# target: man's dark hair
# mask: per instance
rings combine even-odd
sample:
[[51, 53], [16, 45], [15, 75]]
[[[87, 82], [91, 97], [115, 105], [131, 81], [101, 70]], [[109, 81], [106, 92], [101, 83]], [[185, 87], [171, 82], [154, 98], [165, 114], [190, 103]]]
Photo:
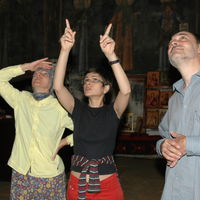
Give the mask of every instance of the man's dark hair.
[[200, 34], [198, 33], [192, 33], [194, 36], [198, 44], [200, 43]]

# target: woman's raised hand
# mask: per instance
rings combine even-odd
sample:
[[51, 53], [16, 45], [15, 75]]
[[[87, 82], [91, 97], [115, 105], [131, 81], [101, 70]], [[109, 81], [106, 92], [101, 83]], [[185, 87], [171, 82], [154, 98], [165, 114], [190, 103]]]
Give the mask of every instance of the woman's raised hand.
[[22, 70], [25, 71], [29, 70], [31, 71], [35, 71], [39, 68], [41, 67], [42, 68], [51, 69], [52, 67], [52, 62], [46, 61], [49, 59], [47, 58], [43, 58], [29, 63], [25, 63], [21, 65]]
[[66, 19], [66, 26], [65, 31], [61, 38], [60, 37], [61, 46], [63, 50], [70, 50], [73, 46], [75, 42], [75, 36], [76, 32], [71, 29], [68, 19]]
[[114, 53], [115, 45], [115, 41], [109, 36], [112, 26], [112, 24], [109, 24], [105, 31], [104, 35], [100, 35], [100, 45], [102, 52], [106, 55], [104, 56], [108, 57]]

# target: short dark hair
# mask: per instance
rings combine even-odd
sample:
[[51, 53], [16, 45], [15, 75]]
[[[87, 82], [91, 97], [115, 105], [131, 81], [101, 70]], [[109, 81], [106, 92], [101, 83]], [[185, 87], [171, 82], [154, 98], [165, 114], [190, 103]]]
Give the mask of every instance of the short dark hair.
[[83, 78], [85, 78], [85, 76], [89, 73], [95, 73], [99, 74], [102, 78], [104, 83], [104, 85], [110, 85], [111, 88], [112, 86], [112, 82], [110, 72], [105, 70], [106, 69], [98, 68], [89, 68], [84, 74]]
[[190, 33], [193, 34], [198, 44], [200, 43], [200, 34], [198, 33]]
[[[200, 41], [200, 34], [198, 33], [194, 33], [189, 31], [183, 30], [184, 31], [180, 31], [176, 32], [178, 31], [172, 33], [172, 37], [173, 36], [178, 33], [181, 32], [187, 32], [193, 35], [196, 40], [196, 41], [199, 45]], [[169, 42], [171, 39], [172, 38], [169, 38]]]

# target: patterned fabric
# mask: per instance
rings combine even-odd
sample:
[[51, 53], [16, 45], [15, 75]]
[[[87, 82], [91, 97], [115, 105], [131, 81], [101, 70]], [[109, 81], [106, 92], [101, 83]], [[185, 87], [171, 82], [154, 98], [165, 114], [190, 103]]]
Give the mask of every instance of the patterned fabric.
[[[88, 160], [86, 157], [77, 155], [73, 155], [72, 158], [72, 166], [81, 166], [82, 168], [81, 174], [79, 180], [78, 187], [79, 185], [79, 191], [78, 200], [82, 200], [86, 199], [86, 190], [91, 193], [97, 193], [101, 191], [100, 188], [100, 182], [99, 178], [98, 165], [101, 164], [115, 164], [113, 156], [107, 156], [100, 159], [96, 159]], [[86, 189], [86, 175], [89, 174], [89, 180], [88, 189]]]
[[13, 170], [12, 173], [11, 187], [10, 194], [10, 199], [13, 200], [66, 200], [66, 184], [65, 173], [62, 173], [62, 174], [52, 178], [43, 178], [35, 177], [28, 175], [23, 175]]
[[41, 101], [39, 100], [43, 100], [43, 99], [48, 97], [50, 94], [48, 93], [38, 93], [34, 92], [33, 95], [33, 96], [35, 99], [36, 100]]

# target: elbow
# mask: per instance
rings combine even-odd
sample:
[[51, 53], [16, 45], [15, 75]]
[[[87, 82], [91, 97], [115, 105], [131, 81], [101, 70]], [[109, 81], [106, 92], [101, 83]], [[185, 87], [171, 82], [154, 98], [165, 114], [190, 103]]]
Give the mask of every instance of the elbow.
[[130, 97], [131, 91], [127, 90], [128, 91], [120, 91], [120, 94], [125, 97], [128, 98]]
[[54, 84], [53, 87], [54, 90], [56, 94], [60, 92], [62, 90], [62, 86]]
[[126, 96], [130, 96], [131, 92], [131, 87], [129, 81], [128, 83], [123, 89], [123, 94]]
[[55, 92], [57, 92], [61, 91], [63, 86], [62, 82], [58, 81], [55, 77], [53, 83], [53, 88]]
[[131, 92], [131, 88], [129, 88], [123, 92], [124, 96], [130, 96]]
[[58, 87], [55, 85], [53, 85], [53, 89], [56, 93], [57, 92], [59, 91], [59, 87]]

